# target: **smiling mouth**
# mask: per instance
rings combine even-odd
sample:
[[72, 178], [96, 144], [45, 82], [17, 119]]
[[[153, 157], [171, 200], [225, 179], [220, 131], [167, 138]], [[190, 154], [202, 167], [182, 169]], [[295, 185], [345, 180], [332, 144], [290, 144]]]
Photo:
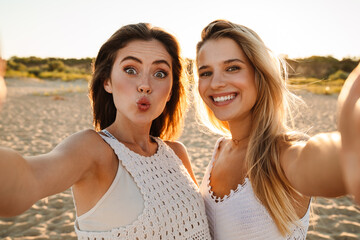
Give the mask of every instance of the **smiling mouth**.
[[233, 93], [228, 95], [216, 97], [211, 96], [212, 100], [216, 103], [221, 103], [226, 102], [232, 100], [236, 97], [237, 94]]

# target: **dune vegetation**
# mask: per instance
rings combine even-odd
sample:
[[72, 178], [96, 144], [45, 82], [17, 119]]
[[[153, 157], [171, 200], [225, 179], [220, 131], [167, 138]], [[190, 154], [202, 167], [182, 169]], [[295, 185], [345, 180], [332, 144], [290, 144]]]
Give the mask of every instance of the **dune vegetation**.
[[7, 62], [7, 69], [5, 77], [10, 78], [18, 78], [20, 77], [46, 79], [49, 80], [59, 79], [64, 81], [68, 81], [80, 79], [91, 80], [91, 72], [92, 58], [75, 59], [49, 58], [27, 57], [23, 58], [17, 57], [11, 57]]
[[[355, 68], [360, 59], [350, 58], [346, 58], [339, 60], [330, 56], [313, 56], [308, 58], [296, 59], [285, 59], [287, 63], [289, 77], [288, 82], [291, 89], [305, 89], [314, 93], [327, 94], [339, 93], [345, 80], [351, 71]], [[36, 78], [50, 80], [55, 80], [70, 81], [80, 79], [84, 79], [88, 81], [91, 79], [93, 58], [86, 58], [78, 59], [72, 58], [68, 59], [58, 58], [19, 57], [18, 57], [11, 57], [7, 62], [7, 67], [6, 78]], [[189, 75], [191, 82], [193, 79], [192, 72], [193, 60], [186, 58], [186, 62]]]

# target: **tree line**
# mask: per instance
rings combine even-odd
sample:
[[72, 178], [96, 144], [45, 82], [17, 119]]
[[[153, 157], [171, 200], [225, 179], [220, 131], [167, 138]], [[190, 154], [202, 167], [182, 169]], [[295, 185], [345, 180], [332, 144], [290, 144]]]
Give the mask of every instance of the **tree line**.
[[307, 58], [293, 59], [285, 59], [288, 64], [288, 69], [289, 77], [293, 77], [316, 78], [321, 80], [328, 79], [326, 80], [346, 79], [350, 72], [358, 65], [359, 59], [352, 58], [346, 58], [339, 60], [331, 56], [312, 56]]
[[[85, 58], [79, 59], [71, 58], [67, 59], [61, 58], [51, 58], [27, 57], [18, 57], [14, 56], [7, 60], [7, 72], [6, 77], [30, 77], [46, 79], [53, 79], [72, 80], [82, 78], [80, 79], [91, 79], [93, 58]], [[347, 75], [355, 68], [359, 61], [359, 59], [344, 58], [345, 59], [339, 60], [330, 56], [310, 56], [312, 57], [297, 59], [285, 59], [287, 63], [289, 76], [291, 78], [314, 78], [322, 80], [327, 80], [346, 79]], [[186, 59], [187, 69], [191, 70], [194, 61], [190, 59]], [[189, 71], [191, 76], [192, 72], [193, 71]]]
[[47, 79], [60, 79], [66, 81], [79, 79], [83, 79], [90, 80], [91, 76], [91, 69], [93, 58], [85, 58], [79, 59], [71, 58], [67, 59], [61, 58], [42, 58], [31, 56], [33, 57], [18, 57], [14, 56], [7, 60], [7, 66], [6, 77], [25, 77]]

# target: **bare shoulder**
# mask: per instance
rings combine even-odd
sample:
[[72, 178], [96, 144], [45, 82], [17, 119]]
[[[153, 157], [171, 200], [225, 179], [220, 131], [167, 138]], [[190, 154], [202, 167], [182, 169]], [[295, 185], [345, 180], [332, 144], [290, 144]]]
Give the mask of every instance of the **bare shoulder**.
[[326, 133], [321, 133], [316, 135], [309, 138], [305, 141], [297, 141], [290, 143], [286, 143], [280, 144], [280, 160], [282, 164], [287, 162], [292, 159], [298, 159], [301, 153], [303, 159], [304, 157], [305, 159], [313, 157], [312, 156], [333, 151], [335, 149], [339, 149], [340, 145], [339, 146], [340, 140], [340, 136], [338, 132], [330, 132]]
[[185, 166], [185, 164], [183, 159], [186, 158], [189, 162], [188, 155], [186, 148], [181, 142], [177, 141], [165, 141], [165, 142], [175, 153], [183, 162]]
[[76, 133], [67, 138], [56, 147], [53, 151], [54, 155], [59, 155], [62, 159], [66, 159], [73, 168], [78, 168], [81, 176], [74, 182], [77, 187], [85, 183], [92, 183], [92, 181], [98, 182], [100, 176], [104, 176], [104, 173], [109, 172], [109, 169], [113, 169], [117, 163], [117, 159], [112, 148], [110, 147], [100, 135], [101, 134], [91, 129], [87, 129]]
[[[293, 172], [296, 171], [296, 161], [301, 153], [303, 149], [306, 145], [307, 141], [298, 141], [289, 143], [284, 142], [279, 145], [280, 151], [280, 160], [281, 166], [286, 176], [290, 183], [293, 187]], [[306, 214], [311, 198], [311, 197], [300, 194], [296, 191], [292, 191], [291, 194], [293, 198], [292, 203], [293, 207], [294, 207], [299, 218], [302, 218]]]
[[292, 165], [291, 163], [297, 159], [301, 153], [302, 149], [306, 146], [306, 141], [299, 141], [297, 142], [283, 142], [279, 144], [279, 148], [280, 152], [279, 157], [280, 155], [280, 160], [281, 166], [285, 173], [286, 173], [288, 168]]
[[75, 133], [68, 137], [59, 144], [52, 152], [64, 152], [71, 153], [77, 155], [82, 155], [78, 158], [91, 160], [98, 161], [102, 159], [106, 159], [107, 154], [110, 157], [112, 153], [112, 149], [108, 145], [101, 137], [97, 132], [91, 129], [88, 129]]
[[12, 149], [3, 147], [0, 146], [0, 151], [1, 155], [4, 159], [8, 159], [14, 156], [18, 156], [19, 154], [19, 153]]
[[101, 138], [97, 132], [91, 129], [86, 129], [73, 134], [64, 140], [65, 143], [70, 142], [73, 144], [88, 144], [99, 139], [99, 137]]
[[191, 177], [196, 184], [198, 185], [194, 174], [192, 169], [190, 161], [186, 148], [181, 142], [175, 141], [165, 141], [165, 142], [175, 153], [182, 162]]

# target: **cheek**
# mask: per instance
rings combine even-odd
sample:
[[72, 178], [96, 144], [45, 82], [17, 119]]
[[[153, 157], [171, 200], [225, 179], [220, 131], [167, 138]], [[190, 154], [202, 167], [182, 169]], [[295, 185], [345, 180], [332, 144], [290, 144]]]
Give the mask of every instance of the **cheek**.
[[255, 80], [253, 76], [246, 75], [244, 74], [245, 75], [234, 76], [230, 79], [229, 80], [230, 83], [240, 89], [242, 89], [252, 94], [257, 92], [256, 87]]
[[257, 100], [257, 96], [258, 94], [257, 89], [255, 83], [254, 83], [248, 88], [248, 92], [250, 96], [249, 95], [250, 99], [251, 100], [249, 100], [254, 107], [255, 105]]
[[204, 100], [205, 96], [206, 85], [204, 81], [199, 81], [198, 86], [198, 92], [201, 98]]
[[250, 84], [250, 88], [253, 93], [255, 99], [257, 99], [258, 90], [258, 86], [255, 79], [253, 79]]
[[168, 84], [167, 88], [167, 92], [169, 96], [170, 95], [172, 91], [173, 86], [173, 82], [172, 81]]
[[119, 78], [112, 82], [113, 91], [119, 92], [124, 95], [129, 95], [134, 94], [134, 91], [136, 91], [136, 85], [135, 81], [130, 81], [133, 79]]
[[153, 91], [156, 90], [160, 93], [159, 94], [165, 98], [169, 98], [169, 95], [170, 97], [172, 91], [172, 87], [173, 85], [171, 81], [167, 82], [161, 82], [154, 84], [153, 83], [152, 89], [153, 87]]

